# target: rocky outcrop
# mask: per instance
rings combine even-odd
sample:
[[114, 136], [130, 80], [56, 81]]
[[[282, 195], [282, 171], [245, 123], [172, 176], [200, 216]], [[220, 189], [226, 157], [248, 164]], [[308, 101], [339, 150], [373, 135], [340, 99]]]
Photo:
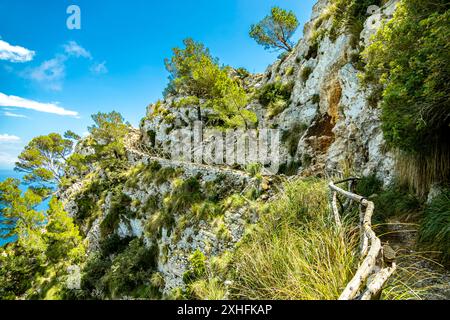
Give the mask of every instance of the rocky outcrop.
[[[351, 59], [359, 52], [351, 46], [351, 34], [342, 33], [333, 41], [327, 33], [318, 43], [314, 42], [315, 23], [320, 17], [328, 1], [318, 1], [313, 11], [312, 19], [305, 27], [305, 34], [293, 51], [283, 61], [278, 61], [267, 69], [266, 76], [268, 82], [277, 81], [287, 82], [291, 80], [295, 83], [289, 107], [280, 115], [269, 121], [265, 125], [276, 126], [284, 130], [298, 123], [306, 124], [308, 128], [300, 140], [295, 158], [303, 164], [298, 172], [305, 175], [318, 174], [337, 174], [350, 168], [360, 175], [368, 175], [374, 173], [387, 184], [391, 181], [394, 167], [393, 155], [385, 150], [380, 120], [379, 110], [369, 105], [370, 88], [366, 88], [359, 82], [358, 72]], [[376, 30], [371, 22], [392, 17], [397, 1], [389, 1], [386, 5], [369, 16], [360, 37], [361, 43], [367, 44]], [[323, 21], [320, 28], [331, 28], [331, 21]], [[294, 73], [286, 71], [294, 69]]]
[[[265, 85], [276, 82], [292, 85], [292, 94], [283, 111], [274, 116], [268, 116], [266, 108], [260, 103], [256, 93], [247, 108], [254, 110], [258, 117], [258, 128], [278, 128], [286, 139], [295, 144], [293, 149], [286, 141], [282, 141], [281, 157], [285, 163], [292, 162], [298, 163], [298, 174], [306, 176], [313, 175], [339, 175], [351, 169], [358, 175], [375, 174], [387, 184], [392, 179], [394, 163], [392, 154], [386, 150], [380, 125], [379, 110], [369, 105], [370, 88], [365, 88], [360, 82], [353, 58], [360, 52], [354, 46], [351, 35], [344, 32], [333, 39], [325, 31], [323, 37], [316, 37], [317, 28], [330, 29], [332, 24], [331, 17], [323, 18], [322, 14], [329, 2], [325, 0], [319, 0], [314, 7], [311, 20], [304, 28], [304, 36], [291, 52], [267, 68], [263, 75], [248, 75], [243, 82], [248, 92], [256, 92]], [[246, 205], [228, 208], [220, 220], [195, 218], [188, 209], [176, 210], [172, 226], [163, 225], [160, 233], [149, 232], [147, 225], [159, 212], [173, 194], [175, 186], [174, 179], [184, 181], [195, 178], [199, 183], [201, 192], [206, 192], [206, 188], [212, 188], [222, 199], [233, 194], [241, 194], [250, 188], [260, 189], [260, 181], [251, 178], [240, 169], [171, 160], [167, 149], [173, 141], [173, 130], [191, 127], [199, 120], [195, 105], [177, 105], [183, 97], [172, 97], [148, 106], [146, 117], [142, 120], [139, 131], [132, 133], [126, 144], [128, 164], [131, 174], [113, 186], [116, 190], [103, 190], [103, 196], [94, 195], [95, 202], [101, 203], [100, 212], [83, 226], [82, 230], [87, 237], [90, 252], [98, 251], [102, 236], [102, 225], [105, 219], [114, 215], [113, 232], [122, 239], [132, 237], [142, 238], [148, 247], [156, 244], [159, 254], [156, 266], [164, 281], [163, 293], [168, 293], [177, 288], [184, 288], [183, 276], [189, 267], [189, 256], [198, 249], [208, 256], [217, 256], [233, 248], [242, 238], [246, 226], [256, 222], [257, 218]], [[65, 191], [61, 197], [65, 202], [66, 209], [72, 217], [79, 218], [80, 206], [80, 197], [88, 183], [84, 181]], [[396, 1], [390, 1], [381, 9], [371, 13], [359, 38], [361, 45], [367, 44], [374, 31], [370, 21], [380, 16], [387, 18], [392, 16]], [[117, 191], [127, 198], [126, 214], [114, 212], [113, 204]], [[150, 165], [157, 166], [159, 171], [168, 169], [174, 176], [166, 175], [158, 183], [145, 175], [157, 174], [148, 170]], [[297, 140], [288, 138], [296, 127]], [[108, 179], [107, 175], [99, 173], [94, 179]], [[203, 117], [208, 118], [213, 111], [203, 110]], [[86, 155], [92, 151], [86, 148]]]
[[[285, 84], [293, 83], [292, 95], [286, 109], [275, 117], [268, 117], [264, 108], [255, 97], [248, 106], [258, 114], [260, 128], [276, 128], [281, 130], [286, 137], [294, 126], [303, 126], [307, 128], [299, 138], [297, 150], [294, 155], [289, 155], [288, 146], [282, 144], [281, 157], [286, 162], [294, 161], [301, 164], [298, 173], [305, 175], [335, 175], [352, 168], [355, 174], [364, 175], [375, 173], [379, 178], [388, 183], [392, 180], [394, 166], [393, 155], [385, 150], [383, 137], [380, 127], [380, 114], [378, 109], [369, 105], [371, 90], [360, 83], [357, 70], [353, 61], [363, 46], [368, 44], [372, 35], [376, 32], [380, 19], [388, 19], [392, 17], [397, 1], [391, 0], [382, 8], [370, 12], [359, 37], [361, 47], [355, 48], [352, 39], [353, 35], [343, 32], [333, 40], [326, 31], [321, 39], [317, 37], [317, 32], [332, 29], [332, 18], [322, 16], [330, 1], [321, 0], [314, 6], [311, 20], [305, 25], [304, 36], [291, 52], [270, 66], [263, 75], [251, 76], [249, 82], [256, 90], [269, 83], [280, 82]], [[149, 107], [147, 116], [141, 124], [143, 141], [150, 146], [159, 148], [170, 145], [172, 137], [170, 133], [173, 129], [191, 126], [198, 117], [193, 106], [178, 108], [172, 107], [178, 98], [171, 97]], [[318, 24], [318, 19], [325, 20]], [[203, 110], [207, 113], [212, 111]]]

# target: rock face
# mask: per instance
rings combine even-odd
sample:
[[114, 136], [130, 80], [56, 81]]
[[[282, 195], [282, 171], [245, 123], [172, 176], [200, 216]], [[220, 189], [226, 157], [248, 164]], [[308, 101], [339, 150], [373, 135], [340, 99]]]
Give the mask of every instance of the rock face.
[[[384, 151], [384, 143], [380, 125], [380, 115], [378, 109], [371, 107], [369, 102], [370, 88], [364, 88], [358, 78], [358, 72], [350, 58], [359, 52], [351, 47], [351, 35], [345, 33], [332, 40], [327, 34], [317, 43], [313, 43], [315, 25], [328, 1], [318, 1], [313, 10], [312, 19], [305, 27], [305, 34], [293, 51], [282, 61], [278, 61], [267, 69], [265, 77], [268, 82], [279, 81], [285, 82], [294, 81], [294, 87], [289, 107], [280, 115], [271, 120], [267, 121], [265, 125], [274, 125], [282, 129], [290, 128], [296, 123], [306, 124], [308, 128], [299, 141], [296, 157], [301, 163], [300, 174], [318, 174], [325, 173], [333, 175], [351, 168], [359, 175], [367, 175], [373, 173], [387, 183], [392, 179], [394, 162], [392, 154]], [[377, 30], [370, 22], [392, 17], [397, 1], [389, 1], [386, 5], [369, 16], [360, 37], [361, 43], [369, 44], [370, 38]], [[320, 28], [330, 29], [331, 21], [323, 21]], [[316, 48], [315, 53], [310, 54]]]
[[[327, 32], [319, 41], [315, 35], [318, 28], [329, 30], [332, 23], [330, 18], [323, 19], [322, 13], [329, 3], [325, 0], [319, 0], [314, 7], [311, 20], [305, 25], [304, 36], [290, 53], [267, 68], [264, 74], [246, 76], [244, 86], [255, 91], [270, 83], [292, 84], [292, 93], [286, 108], [276, 116], [268, 116], [266, 109], [255, 96], [247, 107], [257, 114], [259, 128], [277, 128], [288, 138], [295, 127], [299, 138], [289, 145], [283, 140], [281, 154], [284, 162], [294, 162], [298, 164], [298, 175], [338, 176], [351, 168], [356, 176], [374, 174], [387, 183], [392, 179], [394, 164], [393, 155], [385, 150], [378, 109], [370, 106], [370, 88], [364, 88], [359, 80], [354, 58], [359, 52], [353, 45], [352, 36], [344, 32], [332, 40]], [[133, 237], [142, 238], [147, 246], [157, 245], [159, 254], [157, 268], [164, 280], [163, 292], [168, 293], [177, 288], [184, 288], [183, 276], [189, 266], [189, 256], [197, 249], [209, 256], [217, 256], [228, 250], [232, 250], [244, 234], [245, 226], [256, 221], [249, 208], [243, 206], [227, 209], [221, 221], [210, 221], [199, 219], [185, 220], [191, 213], [181, 209], [174, 213], [174, 228], [164, 226], [157, 236], [148, 233], [145, 224], [154, 217], [174, 192], [174, 179], [166, 178], [163, 182], [148, 181], [144, 176], [149, 164], [156, 163], [160, 169], [172, 169], [178, 173], [176, 178], [185, 181], [191, 178], [197, 179], [204, 193], [209, 185], [221, 195], [239, 194], [250, 188], [258, 188], [258, 183], [243, 172], [229, 168], [208, 166], [169, 160], [167, 151], [173, 139], [173, 130], [192, 126], [198, 118], [195, 106], [175, 107], [176, 103], [183, 97], [170, 97], [148, 107], [147, 115], [142, 121], [134, 142], [128, 144], [127, 156], [130, 168], [141, 168], [137, 175], [115, 185], [116, 191], [106, 190], [103, 198], [90, 194], [97, 202], [101, 202], [100, 211], [90, 222], [85, 222], [82, 229], [88, 240], [90, 253], [98, 250], [102, 235], [101, 229], [104, 220], [112, 215], [114, 198], [118, 193], [127, 197], [127, 215], [119, 215], [112, 231], [121, 238]], [[359, 39], [362, 45], [370, 43], [370, 36], [374, 34], [373, 20], [392, 17], [396, 2], [392, 0], [368, 17]], [[79, 219], [82, 194], [85, 187], [80, 183], [65, 192], [62, 197], [71, 216]], [[107, 174], [98, 173], [99, 180], [107, 180]], [[212, 111], [203, 110], [205, 118]], [[154, 200], [153, 208], [148, 204]], [[90, 167], [91, 173], [97, 169]]]
[[[265, 108], [255, 99], [248, 106], [258, 114], [260, 128], [278, 128], [288, 135], [291, 128], [301, 125], [307, 128], [299, 138], [297, 152], [290, 156], [286, 146], [280, 151], [285, 162], [294, 161], [301, 164], [298, 173], [305, 175], [321, 174], [335, 175], [352, 168], [356, 175], [374, 174], [387, 183], [391, 182], [394, 167], [393, 155], [385, 151], [383, 138], [380, 126], [380, 115], [378, 109], [370, 105], [371, 88], [364, 88], [358, 77], [359, 72], [352, 61], [359, 54], [360, 48], [352, 48], [352, 35], [344, 32], [335, 39], [326, 34], [318, 42], [315, 38], [316, 29], [329, 30], [332, 24], [331, 19], [322, 19], [323, 14], [330, 1], [319, 0], [313, 9], [311, 20], [305, 25], [304, 36], [290, 53], [270, 66], [263, 75], [250, 76], [248, 82], [256, 89], [273, 82], [293, 83], [292, 94], [288, 105], [282, 113], [274, 117], [268, 117]], [[141, 124], [144, 143], [159, 147], [171, 145], [171, 134], [172, 129], [190, 126], [197, 118], [194, 107], [174, 108], [173, 104], [178, 98], [171, 97], [155, 105], [149, 106], [148, 116]], [[370, 42], [370, 38], [381, 24], [380, 20], [391, 18], [395, 9], [397, 1], [391, 0], [382, 8], [370, 11], [359, 40], [362, 47]], [[155, 108], [165, 111], [156, 113]], [[317, 26], [319, 19], [325, 20]]]
[[[184, 288], [183, 276], [189, 267], [189, 256], [198, 249], [207, 256], [217, 256], [232, 248], [242, 237], [246, 225], [257, 220], [246, 207], [238, 206], [229, 206], [220, 218], [211, 220], [197, 218], [191, 208], [179, 206], [171, 212], [174, 220], [170, 226], [163, 226], [160, 233], [146, 230], [148, 222], [157, 219], [164, 206], [168, 206], [180, 183], [191, 180], [198, 184], [198, 190], [191, 190], [184, 196], [190, 199], [197, 192], [205, 199], [212, 197], [219, 199], [225, 199], [229, 196], [243, 192], [252, 188], [259, 189], [259, 183], [244, 172], [223, 168], [218, 168], [173, 161], [166, 159], [152, 157], [129, 148], [128, 157], [131, 168], [126, 180], [115, 186], [113, 190], [104, 190], [101, 197], [94, 197], [94, 202], [101, 203], [99, 207], [100, 213], [96, 215], [92, 221], [84, 219], [81, 228], [88, 243], [88, 252], [93, 255], [101, 249], [101, 243], [107, 236], [102, 228], [106, 220], [116, 219], [112, 232], [121, 239], [132, 238], [142, 238], [147, 248], [156, 245], [158, 254], [157, 262], [157, 270], [164, 278], [163, 294], [169, 294], [173, 289]], [[112, 179], [100, 170], [90, 181], [85, 181], [85, 186], [75, 186], [64, 194], [65, 207], [76, 220], [84, 215], [80, 208], [84, 198], [93, 196], [87, 187], [94, 182], [107, 183]], [[118, 196], [125, 197], [127, 206], [118, 213], [116, 204]]]

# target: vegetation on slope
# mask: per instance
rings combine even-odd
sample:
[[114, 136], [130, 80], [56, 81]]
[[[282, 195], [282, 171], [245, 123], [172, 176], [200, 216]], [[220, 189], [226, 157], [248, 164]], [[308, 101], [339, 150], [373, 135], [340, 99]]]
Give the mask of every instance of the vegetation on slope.
[[37, 209], [44, 199], [30, 188], [23, 194], [19, 187], [21, 181], [13, 179], [8, 179], [0, 183], [0, 202], [1, 214], [5, 220], [1, 223], [7, 223], [7, 234], [1, 233], [2, 237], [17, 236], [17, 241], [8, 244], [0, 249], [0, 299], [15, 299], [19, 298], [32, 299], [42, 299], [47, 298], [56, 299], [61, 297], [61, 293], [65, 286], [65, 281], [67, 274], [67, 267], [74, 263], [80, 263], [84, 257], [85, 249], [78, 228], [64, 210], [61, 203], [54, 198], [50, 201], [48, 210], [44, 212]]
[[337, 299], [353, 275], [358, 262], [355, 252], [359, 240], [351, 222], [347, 221], [341, 231], [337, 230], [329, 215], [328, 189], [325, 181], [313, 179], [299, 179], [284, 184], [282, 195], [270, 204], [254, 203], [254, 207], [259, 216], [259, 222], [247, 228], [246, 234], [234, 252], [227, 251], [218, 257], [207, 258], [200, 252], [196, 252], [190, 257], [191, 267], [183, 277], [188, 289], [184, 292], [175, 292], [174, 298], [207, 299]]
[[218, 64], [218, 59], [212, 57], [208, 49], [202, 44], [191, 39], [184, 39], [184, 48], [173, 48], [173, 55], [170, 59], [166, 59], [166, 68], [170, 74], [168, 87], [165, 92], [166, 96], [170, 94], [175, 95], [177, 94], [185, 96], [184, 103], [178, 103], [178, 105], [190, 105], [192, 101], [197, 111], [198, 120], [202, 120], [202, 109], [210, 109], [216, 111], [216, 119], [205, 119], [207, 123], [209, 122], [213, 123], [217, 122], [221, 125], [227, 127], [243, 127], [247, 128], [255, 124], [257, 120], [255, 113], [245, 108], [248, 102], [248, 96], [241, 84], [230, 76], [231, 72], [231, 68], [226, 66], [222, 67]]
[[376, 36], [374, 42], [363, 52], [367, 62], [364, 78], [366, 82], [374, 84], [381, 100], [382, 120], [382, 127], [387, 145], [401, 151], [401, 156], [405, 158], [402, 165], [400, 176], [416, 189], [418, 193], [424, 195], [429, 189], [431, 184], [448, 181], [450, 177], [450, 150], [448, 139], [450, 132], [450, 52], [448, 40], [450, 36], [450, 4], [444, 0], [435, 1], [401, 0], [393, 19], [383, 26]]
[[300, 179], [286, 184], [282, 196], [262, 210], [257, 227], [250, 233], [237, 250], [233, 266], [236, 270], [233, 294], [237, 298], [259, 299], [337, 299], [353, 275], [357, 262], [355, 251], [358, 241], [350, 223], [345, 223], [342, 231], [337, 230], [329, 212], [328, 189], [325, 181], [317, 180], [304, 180]]
[[[338, 231], [329, 215], [328, 190], [324, 181], [299, 179], [286, 183], [278, 198], [267, 205], [253, 201], [262, 193], [258, 187], [251, 188], [242, 194], [233, 194], [236, 190], [220, 189], [218, 181], [202, 183], [200, 176], [182, 178], [182, 172], [172, 168], [164, 168], [157, 162], [128, 168], [124, 139], [130, 128], [118, 112], [94, 114], [89, 138], [83, 139], [70, 131], [63, 137], [55, 133], [33, 139], [19, 158], [17, 168], [28, 173], [26, 181], [33, 185], [24, 195], [19, 188], [19, 181], [10, 179], [0, 184], [0, 202], [2, 214], [9, 223], [8, 235], [18, 235], [18, 241], [0, 249], [0, 297], [5, 299], [32, 298], [118, 299], [123, 298], [162, 299], [163, 277], [156, 269], [158, 259], [164, 256], [164, 246], [159, 253], [156, 243], [164, 230], [177, 239], [189, 225], [201, 221], [210, 224], [218, 241], [231, 241], [231, 233], [224, 221], [225, 211], [245, 208], [244, 220], [248, 212], [259, 215], [259, 223], [248, 228], [236, 251], [226, 251], [215, 258], [197, 249], [189, 259], [190, 266], [183, 278], [186, 288], [171, 292], [171, 298], [212, 299], [336, 299], [353, 275], [358, 263], [356, 251], [358, 237], [351, 216]], [[374, 85], [380, 94], [384, 135], [390, 147], [402, 150], [407, 168], [412, 160], [415, 165], [410, 171], [400, 171], [399, 181], [410, 178], [413, 186], [423, 194], [433, 182], [446, 182], [450, 171], [448, 145], [449, 121], [448, 70], [449, 7], [446, 1], [425, 2], [403, 1], [393, 20], [383, 27], [365, 53], [366, 60], [365, 81]], [[245, 107], [251, 99], [242, 82], [245, 72], [220, 65], [203, 44], [186, 38], [183, 48], [174, 48], [172, 58], [165, 61], [171, 79], [165, 94], [185, 97], [174, 102], [173, 107], [195, 106], [199, 119], [210, 125], [235, 128], [256, 126], [256, 114]], [[447, 264], [449, 260], [449, 197], [448, 189], [426, 204], [400, 183], [386, 188], [374, 177], [367, 177], [358, 184], [357, 192], [374, 200], [376, 207], [375, 220], [382, 224], [398, 214], [416, 213], [422, 222], [418, 239], [420, 247], [440, 253], [440, 259]], [[319, 27], [326, 18], [333, 17], [330, 37], [335, 38], [343, 29], [357, 37], [362, 28], [368, 4], [381, 5], [383, 1], [334, 0], [328, 11], [317, 20], [312, 49], [317, 51], [317, 43], [325, 33]], [[265, 46], [293, 50], [288, 40], [299, 24], [292, 13], [274, 7], [270, 15], [252, 28], [251, 36]], [[267, 107], [269, 119], [279, 114], [288, 106], [294, 84], [276, 82], [261, 87], [256, 95], [262, 105]], [[78, 209], [75, 217], [69, 217], [57, 200], [52, 198], [48, 211], [41, 212], [36, 208], [51, 192], [46, 183], [54, 183], [63, 190], [82, 178], [84, 183], [74, 200]], [[76, 223], [87, 231], [96, 220], [100, 220], [101, 241], [97, 252], [87, 257]], [[135, 217], [146, 220], [145, 241], [116, 235], [119, 223]], [[124, 194], [124, 188], [134, 188], [141, 184], [168, 187], [167, 194], [151, 196], [142, 204]], [[71, 263], [82, 266], [81, 290], [65, 290], [66, 269]], [[304, 124], [295, 124], [283, 138], [292, 156], [296, 154], [298, 138], [304, 133]], [[162, 115], [167, 123], [175, 123], [175, 116], [159, 104], [155, 104], [154, 113]], [[256, 164], [246, 168], [259, 182], [263, 179]], [[92, 154], [73, 152], [75, 140], [80, 148], [92, 148]], [[387, 297], [404, 297], [402, 289], [390, 290]], [[307, 81], [312, 70], [305, 68], [301, 71], [302, 80]], [[203, 109], [215, 110], [215, 115], [205, 120]], [[288, 32], [280, 39], [279, 30]], [[105, 210], [107, 196], [111, 207]]]

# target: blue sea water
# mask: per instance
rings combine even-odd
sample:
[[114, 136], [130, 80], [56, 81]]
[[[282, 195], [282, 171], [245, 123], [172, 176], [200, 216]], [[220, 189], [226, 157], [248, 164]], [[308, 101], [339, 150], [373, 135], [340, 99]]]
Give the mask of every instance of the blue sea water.
[[[6, 170], [0, 169], [0, 180], [1, 182], [9, 178], [21, 179], [24, 175], [23, 173], [17, 172], [13, 170]], [[0, 236], [0, 247], [10, 242], [15, 241], [15, 237], [4, 239]], [[37, 208], [39, 210], [46, 210], [48, 206], [48, 201], [46, 201]], [[27, 186], [23, 184], [20, 187], [22, 191], [26, 191], [27, 190]], [[0, 211], [0, 227], [2, 226], [2, 222], [3, 218]]]

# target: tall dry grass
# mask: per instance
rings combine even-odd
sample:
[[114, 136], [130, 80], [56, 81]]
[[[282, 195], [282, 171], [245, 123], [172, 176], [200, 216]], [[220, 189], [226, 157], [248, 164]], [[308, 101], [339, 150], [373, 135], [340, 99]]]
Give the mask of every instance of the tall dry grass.
[[431, 150], [433, 152], [414, 154], [413, 155], [398, 151], [395, 152], [397, 178], [399, 183], [407, 186], [416, 192], [418, 196], [425, 197], [434, 183], [448, 182], [450, 179], [450, 147], [437, 146]]
[[321, 180], [298, 180], [285, 184], [283, 195], [262, 211], [258, 227], [251, 233], [247, 237], [237, 251], [234, 260], [235, 279], [232, 291], [233, 297], [243, 299], [283, 299], [304, 300], [337, 299], [354, 274], [357, 267], [358, 257], [356, 250], [359, 240], [357, 230], [349, 223], [345, 222], [342, 230], [338, 230], [330, 218], [327, 183]]

